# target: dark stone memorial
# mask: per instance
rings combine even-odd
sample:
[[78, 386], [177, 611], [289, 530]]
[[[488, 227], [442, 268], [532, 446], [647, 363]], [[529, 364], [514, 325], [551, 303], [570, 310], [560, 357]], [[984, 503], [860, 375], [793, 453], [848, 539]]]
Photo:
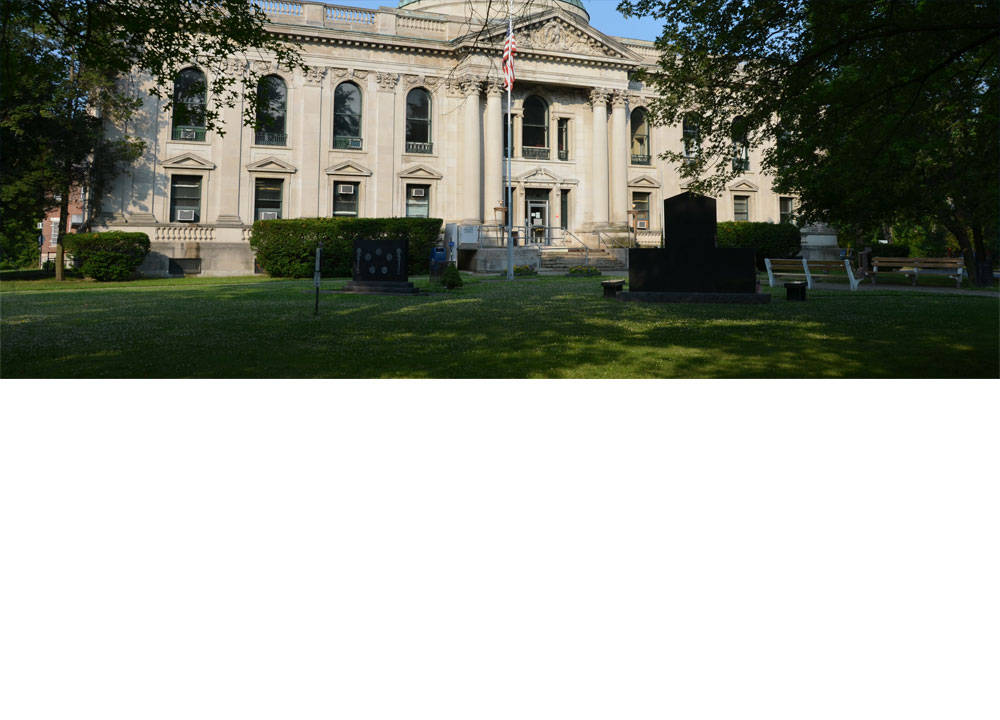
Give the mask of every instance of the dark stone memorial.
[[353, 254], [352, 280], [344, 286], [344, 292], [384, 294], [411, 294], [419, 292], [408, 279], [408, 246], [406, 240], [386, 239], [359, 239], [354, 242]]
[[664, 200], [665, 248], [629, 249], [629, 291], [617, 293], [617, 299], [626, 301], [671, 302], [768, 303], [771, 295], [757, 292], [757, 280], [754, 248], [716, 248], [716, 203], [714, 199], [688, 192]]

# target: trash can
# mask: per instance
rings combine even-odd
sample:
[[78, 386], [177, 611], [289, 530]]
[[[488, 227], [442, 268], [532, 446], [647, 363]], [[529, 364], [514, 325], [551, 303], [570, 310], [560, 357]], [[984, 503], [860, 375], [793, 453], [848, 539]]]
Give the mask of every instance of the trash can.
[[794, 281], [792, 282], [783, 283], [786, 290], [786, 301], [806, 301], [806, 295], [807, 283], [804, 281]]

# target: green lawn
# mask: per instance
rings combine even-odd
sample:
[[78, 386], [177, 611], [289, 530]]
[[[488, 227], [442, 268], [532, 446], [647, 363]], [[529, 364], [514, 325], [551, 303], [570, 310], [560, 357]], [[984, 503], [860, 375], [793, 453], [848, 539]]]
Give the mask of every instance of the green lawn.
[[[14, 281], [0, 283], [0, 375], [4, 377], [137, 378], [344, 377], [687, 378], [848, 377], [875, 378], [1000, 377], [1000, 304], [993, 295], [959, 296], [891, 291], [811, 291], [805, 303], [786, 303], [782, 287], [775, 290], [770, 306], [621, 303], [602, 299], [600, 278], [554, 278], [468, 279], [464, 289], [409, 297], [322, 294], [320, 316], [313, 316], [312, 281], [283, 281], [252, 278], [142, 281], [112, 285], [88, 282]], [[324, 280], [323, 289], [341, 288], [343, 280]]]

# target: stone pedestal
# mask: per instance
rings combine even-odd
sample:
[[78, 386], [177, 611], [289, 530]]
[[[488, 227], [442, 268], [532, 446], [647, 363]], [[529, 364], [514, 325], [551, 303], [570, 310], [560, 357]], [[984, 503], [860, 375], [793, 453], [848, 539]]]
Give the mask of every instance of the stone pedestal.
[[801, 248], [800, 255], [808, 260], [831, 260], [835, 261], [841, 259], [841, 251], [837, 243], [837, 231], [825, 224], [806, 226], [801, 229]]

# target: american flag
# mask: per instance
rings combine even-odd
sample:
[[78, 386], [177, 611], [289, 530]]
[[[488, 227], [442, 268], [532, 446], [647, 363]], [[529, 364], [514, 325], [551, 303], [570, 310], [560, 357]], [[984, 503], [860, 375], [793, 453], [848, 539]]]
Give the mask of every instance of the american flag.
[[512, 24], [512, 20], [509, 20], [508, 33], [504, 46], [502, 57], [502, 68], [505, 89], [511, 90], [515, 79], [514, 70], [514, 56], [516, 52], [516, 46]]

